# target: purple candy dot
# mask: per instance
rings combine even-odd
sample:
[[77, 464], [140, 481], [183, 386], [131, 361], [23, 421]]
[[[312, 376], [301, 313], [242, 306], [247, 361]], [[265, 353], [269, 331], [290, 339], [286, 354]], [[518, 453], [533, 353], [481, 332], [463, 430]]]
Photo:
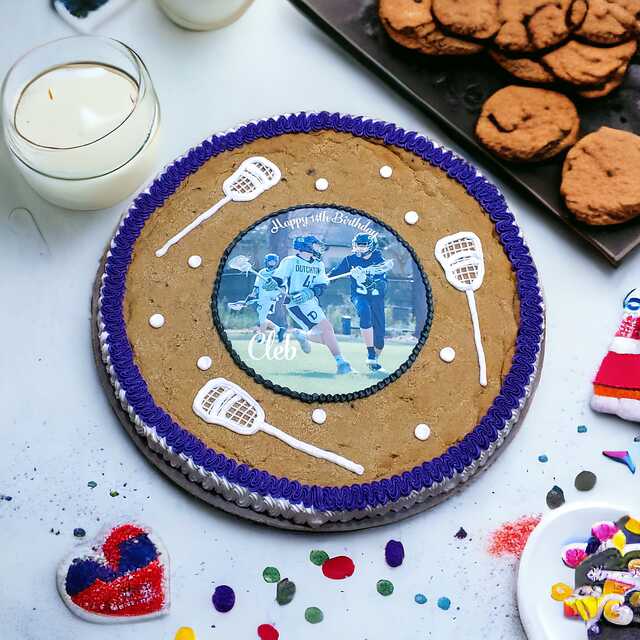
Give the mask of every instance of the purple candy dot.
[[235, 601], [235, 594], [232, 588], [226, 585], [219, 585], [215, 590], [212, 596], [212, 602], [214, 607], [218, 612], [225, 613], [230, 611], [234, 607]]
[[403, 562], [405, 554], [403, 544], [399, 541], [393, 540], [389, 540], [385, 548], [385, 558], [388, 565], [392, 567], [399, 567]]

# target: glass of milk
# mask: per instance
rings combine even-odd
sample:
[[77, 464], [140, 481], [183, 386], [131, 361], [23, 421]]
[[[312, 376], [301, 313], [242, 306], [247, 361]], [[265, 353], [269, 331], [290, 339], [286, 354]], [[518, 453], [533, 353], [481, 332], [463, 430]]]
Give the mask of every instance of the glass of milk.
[[221, 28], [230, 24], [240, 18], [253, 2], [253, 0], [157, 0], [158, 4], [169, 18], [178, 25], [190, 30], [208, 30]]
[[29, 184], [45, 199], [61, 207], [78, 210], [94, 210], [108, 207], [124, 199], [148, 180], [156, 164], [155, 152], [160, 118], [159, 103], [147, 69], [139, 56], [123, 43], [108, 38], [92, 36], [76, 36], [51, 42], [32, 50], [19, 59], [8, 72], [2, 88], [2, 124], [7, 145], [18, 168]]

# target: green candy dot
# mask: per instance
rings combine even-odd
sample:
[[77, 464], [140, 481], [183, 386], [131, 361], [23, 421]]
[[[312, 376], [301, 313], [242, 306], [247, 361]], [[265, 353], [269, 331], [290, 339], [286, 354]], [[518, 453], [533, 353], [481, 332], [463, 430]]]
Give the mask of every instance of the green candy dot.
[[305, 620], [311, 624], [315, 624], [319, 623], [323, 621], [324, 617], [322, 610], [316, 607], [308, 607], [305, 611]]
[[263, 571], [262, 575], [265, 582], [270, 583], [275, 583], [280, 581], [280, 574], [279, 570], [275, 567], [267, 566]]
[[286, 605], [290, 603], [293, 599], [295, 595], [296, 590], [296, 586], [293, 582], [286, 578], [278, 582], [277, 587], [276, 598], [278, 605]]
[[329, 555], [325, 551], [321, 550], [312, 550], [309, 556], [310, 560], [314, 565], [321, 566], [325, 561], [329, 559]]
[[379, 594], [383, 596], [388, 596], [392, 594], [394, 590], [394, 587], [391, 581], [384, 579], [380, 579], [377, 583], [376, 587]]

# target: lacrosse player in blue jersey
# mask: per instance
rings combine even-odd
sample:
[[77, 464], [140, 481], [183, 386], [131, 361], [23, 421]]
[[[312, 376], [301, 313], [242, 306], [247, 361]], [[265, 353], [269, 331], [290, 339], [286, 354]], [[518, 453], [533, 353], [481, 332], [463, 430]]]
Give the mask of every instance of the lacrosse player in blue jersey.
[[385, 295], [387, 287], [387, 272], [393, 268], [393, 261], [384, 259], [375, 235], [368, 233], [357, 233], [352, 240], [352, 253], [346, 257], [331, 270], [329, 278], [349, 274], [351, 282], [351, 300], [359, 317], [361, 334], [367, 350], [367, 366], [372, 373], [385, 373], [384, 369], [379, 362], [379, 356], [385, 346]]
[[273, 274], [270, 281], [264, 283], [263, 287], [267, 290], [285, 290], [285, 305], [290, 316], [301, 329], [295, 330], [292, 334], [299, 342], [304, 353], [310, 353], [310, 342], [324, 344], [335, 358], [337, 369], [336, 374], [345, 374], [353, 372], [351, 366], [343, 357], [333, 328], [320, 305], [319, 301], [329, 282], [322, 257], [326, 246], [316, 237], [311, 235], [294, 238], [293, 246], [296, 255], [284, 257]]

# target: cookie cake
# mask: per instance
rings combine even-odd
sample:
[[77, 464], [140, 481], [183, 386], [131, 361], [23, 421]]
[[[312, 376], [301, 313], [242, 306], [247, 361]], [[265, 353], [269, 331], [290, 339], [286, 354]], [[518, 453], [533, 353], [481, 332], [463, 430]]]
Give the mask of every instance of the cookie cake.
[[485, 466], [514, 429], [533, 391], [542, 353], [544, 310], [536, 268], [503, 196], [468, 163], [418, 134], [381, 121], [324, 112], [268, 118], [208, 139], [169, 166], [131, 206], [111, 242], [99, 274], [96, 319], [100, 354], [117, 400], [146, 446], [184, 474], [196, 493], [209, 492], [253, 519], [256, 511], [273, 524], [368, 526], [392, 520], [433, 504]]

